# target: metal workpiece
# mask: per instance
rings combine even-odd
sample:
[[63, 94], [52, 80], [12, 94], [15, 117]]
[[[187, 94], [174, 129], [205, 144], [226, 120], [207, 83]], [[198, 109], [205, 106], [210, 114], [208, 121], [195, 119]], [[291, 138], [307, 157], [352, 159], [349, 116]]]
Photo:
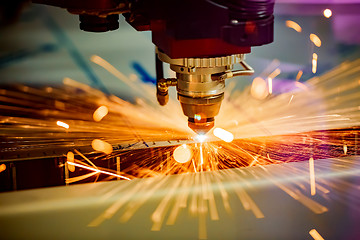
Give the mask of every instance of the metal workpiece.
[[[224, 97], [225, 85], [225, 80], [232, 77], [244, 75], [251, 75], [254, 71], [249, 65], [244, 62], [245, 57], [244, 54], [237, 54], [228, 56], [209, 58], [188, 58], [172, 59], [163, 52], [157, 48], [156, 51], [158, 57], [156, 61], [157, 79], [157, 98], [160, 105], [165, 105], [168, 99], [168, 87], [176, 85], [178, 96], [183, 112], [188, 118], [188, 126], [194, 131], [199, 134], [206, 134], [214, 125], [214, 118], [219, 112], [222, 101]], [[176, 79], [164, 79], [162, 65], [161, 61], [170, 64], [170, 69], [176, 72]], [[234, 64], [239, 63], [244, 69], [233, 71]]]
[[[97, 239], [112, 238], [133, 239], [206, 239], [225, 239], [310, 239], [309, 231], [314, 228], [326, 239], [357, 239], [360, 233], [358, 226], [360, 219], [358, 212], [358, 198], [360, 193], [358, 188], [360, 169], [359, 162], [360, 156], [330, 159], [316, 160], [316, 179], [319, 188], [327, 193], [320, 192], [310, 197], [309, 188], [308, 162], [304, 161], [236, 169], [230, 169], [213, 172], [204, 172], [121, 181], [101, 182], [87, 184], [4, 193], [0, 193], [0, 219], [3, 239]], [[213, 203], [209, 208], [207, 202]]]

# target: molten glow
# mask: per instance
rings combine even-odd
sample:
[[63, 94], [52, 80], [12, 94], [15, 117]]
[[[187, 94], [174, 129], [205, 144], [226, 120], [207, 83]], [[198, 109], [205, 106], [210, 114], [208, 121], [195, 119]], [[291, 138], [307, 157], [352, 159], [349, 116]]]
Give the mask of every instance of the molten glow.
[[313, 229], [309, 231], [309, 234], [316, 240], [324, 240], [324, 238], [314, 229]]
[[315, 159], [311, 158], [309, 160], [309, 164], [310, 180], [311, 194], [313, 197], [316, 193], [315, 177], [314, 166], [314, 160]]
[[343, 150], [345, 155], [347, 155], [347, 145], [343, 145]]
[[97, 108], [93, 114], [93, 117], [94, 121], [98, 122], [102, 120], [108, 113], [108, 108], [105, 106], [99, 106], [101, 107]]
[[317, 70], [317, 63], [318, 55], [315, 53], [313, 53], [312, 66], [312, 72], [315, 74]]
[[251, 88], [251, 95], [256, 99], [262, 100], [266, 98], [268, 95], [267, 84], [265, 80], [259, 77], [257, 77], [253, 80]]
[[179, 146], [174, 150], [173, 155], [174, 159], [179, 163], [184, 163], [188, 162], [191, 158], [192, 157], [192, 153], [190, 149], [188, 148], [186, 144], [184, 144]]
[[213, 132], [215, 136], [226, 142], [232, 142], [234, 138], [233, 134], [223, 129], [219, 128], [215, 128]]
[[99, 139], [94, 139], [92, 142], [92, 147], [94, 150], [103, 152], [107, 154], [108, 154], [112, 153], [113, 149], [111, 145], [111, 144], [108, 143]]
[[[69, 151], [67, 154], [67, 162], [72, 162], [73, 164], [74, 160], [74, 156], [73, 152]], [[75, 170], [75, 166], [73, 165], [69, 165], [68, 163], [68, 170], [72, 172], [76, 171]]]
[[321, 46], [321, 42], [320, 38], [316, 35], [314, 34], [310, 34], [310, 39], [314, 44], [315, 46], [319, 47]]
[[99, 173], [107, 174], [108, 175], [113, 176], [124, 179], [128, 180], [132, 180], [128, 178], [117, 174], [106, 171], [101, 170], [92, 168], [93, 167], [88, 167], [88, 166], [72, 162], [66, 162], [70, 165], [71, 165], [79, 167], [92, 171]]
[[206, 135], [200, 134], [196, 136], [195, 139], [201, 143], [205, 141], [207, 137]]
[[5, 164], [1, 164], [0, 167], [0, 172], [2, 172], [6, 170], [6, 165]]
[[69, 129], [69, 125], [61, 121], [57, 121], [57, 123], [56, 124], [61, 127], [68, 129]]
[[302, 31], [302, 27], [301, 29], [300, 25], [293, 21], [287, 20], [286, 22], [286, 26], [293, 29], [298, 32], [301, 32]]
[[332, 16], [332, 11], [329, 9], [325, 9], [323, 12], [324, 17], [329, 18]]

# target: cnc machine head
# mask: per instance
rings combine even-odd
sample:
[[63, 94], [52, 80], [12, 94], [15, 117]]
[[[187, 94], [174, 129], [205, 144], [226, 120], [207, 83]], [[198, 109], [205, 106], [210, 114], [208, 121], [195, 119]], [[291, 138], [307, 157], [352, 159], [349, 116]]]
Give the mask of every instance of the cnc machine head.
[[[207, 133], [214, 125], [214, 120], [219, 111], [224, 94], [225, 84], [225, 79], [240, 75], [250, 75], [254, 71], [244, 62], [245, 54], [250, 53], [252, 46], [259, 46], [273, 42], [273, 14], [274, 0], [137, 0], [32, 0], [34, 2], [62, 7], [72, 13], [80, 15], [80, 29], [87, 31], [101, 32], [118, 29], [118, 14], [123, 14], [129, 24], [139, 31], [144, 31], [148, 30], [152, 32], [152, 40], [156, 47], [157, 98], [161, 105], [167, 104], [168, 96], [168, 86], [176, 86], [183, 113], [188, 117], [189, 127], [198, 133]], [[162, 66], [163, 62], [170, 64], [170, 68], [176, 72], [176, 79], [164, 79]], [[243, 69], [234, 71], [234, 64], [240, 64]]]

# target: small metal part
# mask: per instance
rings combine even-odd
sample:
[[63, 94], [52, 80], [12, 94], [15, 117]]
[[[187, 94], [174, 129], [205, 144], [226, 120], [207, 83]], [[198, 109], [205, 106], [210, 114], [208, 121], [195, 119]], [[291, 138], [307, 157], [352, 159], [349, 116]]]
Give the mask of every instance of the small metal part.
[[[157, 74], [160, 67], [160, 60], [170, 64], [170, 68], [176, 72], [176, 79], [166, 79], [158, 78], [157, 90], [158, 100], [162, 105], [163, 100], [167, 95], [169, 86], [177, 85], [178, 99], [181, 104], [184, 113], [188, 118], [188, 126], [197, 133], [207, 133], [214, 125], [214, 118], [219, 112], [222, 101], [224, 97], [225, 83], [225, 79], [236, 76], [253, 74], [254, 70], [244, 62], [244, 54], [237, 54], [229, 56], [216, 57], [212, 58], [186, 58], [172, 59], [160, 50], [156, 49], [158, 57], [156, 66]], [[237, 62], [244, 68], [241, 70], [232, 71], [233, 67]], [[161, 65], [161, 72], [156, 76], [162, 76], [162, 62]], [[159, 101], [159, 96], [161, 97]]]

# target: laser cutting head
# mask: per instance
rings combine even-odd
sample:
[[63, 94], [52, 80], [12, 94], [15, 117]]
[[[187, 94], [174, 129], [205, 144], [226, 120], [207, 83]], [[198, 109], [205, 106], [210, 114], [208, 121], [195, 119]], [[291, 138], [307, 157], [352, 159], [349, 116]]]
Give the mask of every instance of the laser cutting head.
[[[192, 130], [198, 134], [206, 134], [214, 125], [215, 116], [218, 115], [222, 101], [224, 97], [225, 83], [225, 79], [237, 75], [245, 75], [252, 74], [253, 70], [249, 66], [244, 63], [244, 54], [237, 54], [223, 57], [205, 58], [186, 58], [172, 59], [157, 48], [158, 59], [164, 62], [169, 63], [172, 70], [176, 72], [176, 81], [168, 81], [169, 84], [176, 85], [178, 95], [178, 99], [181, 105], [183, 112], [188, 118], [188, 125]], [[166, 96], [167, 88], [162, 85], [160, 88], [158, 85], [158, 96]], [[243, 70], [231, 71], [235, 63], [240, 63], [244, 68]], [[167, 101], [158, 101], [162, 103]]]

